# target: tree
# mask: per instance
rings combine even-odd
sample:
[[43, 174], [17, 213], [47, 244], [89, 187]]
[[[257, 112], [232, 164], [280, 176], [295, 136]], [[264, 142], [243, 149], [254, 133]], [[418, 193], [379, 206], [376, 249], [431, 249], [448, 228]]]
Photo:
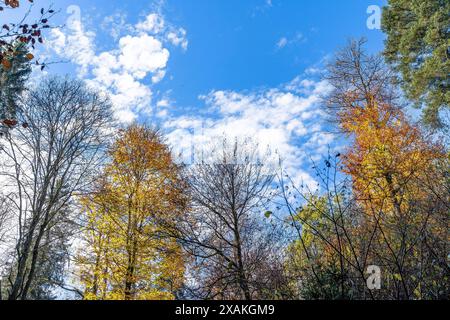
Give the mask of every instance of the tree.
[[[376, 224], [380, 232], [380, 245], [385, 246], [383, 250], [390, 255], [391, 271], [401, 287], [398, 293], [400, 298], [409, 298], [413, 293], [410, 287], [415, 287], [410, 267], [414, 266], [414, 256], [419, 254], [423, 257], [430, 253], [423, 250], [421, 243], [424, 238], [439, 238], [442, 246], [446, 238], [442, 231], [447, 229], [442, 205], [448, 200], [436, 198], [426, 181], [429, 175], [436, 176], [436, 164], [446, 159], [444, 148], [430, 139], [424, 138], [418, 127], [410, 124], [400, 109], [388, 105], [373, 104], [360, 108], [355, 108], [348, 114], [342, 114], [342, 124], [348, 131], [353, 132], [354, 141], [352, 147], [345, 155], [344, 171], [352, 177], [355, 196], [364, 207], [367, 214], [367, 223]], [[437, 257], [443, 277], [449, 271], [445, 262], [445, 249], [439, 253], [444, 255]], [[434, 183], [446, 183], [441, 176]], [[438, 205], [431, 209], [432, 204]]]
[[222, 143], [212, 148], [211, 158], [191, 166], [186, 173], [191, 207], [185, 220], [179, 223], [176, 235], [192, 258], [189, 274], [197, 281], [187, 287], [187, 296], [204, 299], [255, 299], [276, 297], [281, 273], [276, 269], [278, 256], [281, 251], [277, 240], [276, 228], [263, 217], [273, 177], [257, 156], [256, 147], [248, 143], [229, 143], [224, 139]]
[[349, 112], [340, 113], [340, 122], [347, 132], [353, 132], [354, 140], [352, 147], [346, 154], [344, 171], [352, 176], [354, 189], [358, 198], [363, 199], [370, 199], [372, 204], [377, 203], [377, 207], [393, 212], [399, 216], [403, 210], [409, 210], [405, 206], [411, 205], [413, 200], [417, 201], [426, 196], [428, 190], [424, 190], [419, 183], [436, 160], [445, 158], [444, 148], [429, 139], [424, 139], [418, 127], [410, 124], [401, 110], [386, 104], [374, 103], [361, 107], [356, 107]]
[[388, 6], [384, 7], [382, 19], [382, 29], [387, 35], [386, 46], [384, 52], [386, 59], [401, 75], [401, 81], [408, 98], [414, 100], [418, 106], [424, 105], [424, 119], [426, 123], [435, 127], [440, 127], [444, 125], [440, 116], [440, 111], [448, 111], [450, 103], [450, 86], [448, 78], [450, 71], [449, 28], [448, 13], [450, 9], [450, 3], [445, 0], [389, 0]]
[[[420, 140], [411, 142], [411, 150], [396, 150], [412, 158], [401, 162], [386, 161], [392, 155], [376, 156], [377, 162], [371, 157], [377, 153], [378, 139], [367, 132], [363, 137], [373, 144], [371, 148], [364, 150], [348, 149], [351, 154], [360, 155], [358, 164], [349, 162], [349, 155], [345, 154], [326, 157], [323, 168], [315, 164], [319, 185], [317, 190], [297, 186], [283, 175], [279, 178], [285, 204], [291, 218], [286, 221], [296, 229], [298, 236], [287, 248], [285, 263], [289, 287], [297, 298], [314, 299], [415, 299], [441, 299], [449, 294], [448, 278], [450, 274], [447, 260], [448, 219], [449, 201], [448, 196], [449, 184], [445, 172], [449, 166], [448, 159], [433, 148], [433, 144], [421, 145]], [[369, 290], [366, 285], [367, 277], [366, 270], [369, 265], [378, 265], [382, 271], [382, 290]], [[391, 169], [396, 195], [391, 194], [389, 184], [380, 173]], [[415, 155], [422, 152], [425, 159], [419, 161]], [[346, 172], [348, 176], [339, 177], [338, 170]], [[407, 167], [417, 165], [417, 170]], [[385, 150], [390, 150], [387, 142]], [[359, 125], [364, 128], [364, 121]]]
[[[9, 213], [9, 203], [7, 199], [4, 195], [0, 195], [0, 252], [6, 251], [8, 247], [8, 240], [7, 242], [9, 220], [12, 218]], [[6, 258], [0, 254], [0, 300], [3, 300], [3, 293], [4, 283], [2, 282], [4, 273], [4, 267], [8, 262], [3, 260]]]
[[[56, 12], [52, 8], [47, 9], [41, 8], [39, 19], [32, 21], [27, 21], [31, 11], [31, 7], [19, 22], [15, 23], [12, 22], [3, 24], [0, 29], [0, 131], [0, 135], [17, 125], [17, 110], [18, 100], [26, 89], [26, 85], [31, 69], [31, 63], [33, 59], [36, 65], [40, 65], [42, 70], [47, 64], [35, 58], [31, 52], [35, 47], [36, 43], [43, 43], [44, 29], [50, 28], [49, 21]], [[7, 9], [14, 9], [19, 7], [19, 1], [15, 0], [6, 0], [2, 1]], [[0, 5], [0, 16], [6, 8]], [[30, 3], [34, 2], [29, 0]]]
[[[50, 7], [49, 9], [40, 8], [40, 15], [38, 19], [33, 21], [26, 21], [30, 15], [33, 4], [33, 0], [28, 0], [31, 4], [30, 9], [27, 10], [22, 18], [19, 22], [8, 22], [3, 24], [0, 30], [0, 45], [5, 46], [3, 49], [8, 48], [15, 41], [19, 41], [23, 43], [29, 44], [32, 49], [37, 42], [43, 43], [43, 29], [47, 29], [51, 27], [48, 23], [49, 21], [54, 15], [56, 11]], [[19, 1], [15, 0], [2, 0], [0, 3], [0, 14], [4, 14], [5, 9], [15, 9], [19, 7]], [[1, 4], [4, 3], [5, 7]]]
[[28, 49], [24, 43], [20, 42], [16, 42], [12, 47], [5, 51], [9, 52], [9, 57], [3, 54], [1, 60], [3, 66], [0, 70], [0, 118], [5, 126], [12, 127], [17, 124], [16, 118], [17, 118], [18, 101], [25, 89], [26, 82], [31, 71], [31, 67], [30, 62], [32, 55], [28, 53]]
[[282, 169], [278, 177], [281, 190], [282, 200], [289, 215], [285, 220], [295, 231], [297, 236], [288, 246], [286, 252], [285, 265], [295, 299], [357, 299], [376, 298], [376, 293], [366, 287], [366, 269], [370, 261], [368, 257], [373, 246], [372, 237], [374, 230], [372, 226], [364, 228], [361, 222], [363, 213], [352, 194], [348, 177], [341, 177], [339, 171], [342, 166], [341, 154], [329, 155], [324, 159], [324, 166], [313, 163], [317, 179], [317, 189], [305, 184], [298, 186]]
[[[7, 275], [9, 285], [7, 289], [9, 299], [27, 299], [31, 291], [36, 291], [36, 277], [39, 273], [39, 269], [44, 266], [46, 257], [57, 253], [49, 251], [61, 235], [61, 229], [66, 221], [73, 219], [74, 205], [74, 196], [85, 192], [92, 181], [91, 176], [103, 159], [112, 119], [109, 100], [83, 86], [82, 82], [70, 79], [49, 78], [28, 94], [20, 106], [19, 118], [25, 125], [6, 135], [6, 141], [1, 150], [6, 160], [1, 174], [5, 179], [4, 189], [11, 204], [11, 212], [14, 218], [13, 230], [18, 230], [17, 234], [13, 234], [14, 250], [7, 252], [12, 262]], [[65, 236], [71, 235], [65, 230]]]
[[[337, 120], [336, 113], [351, 110], [356, 107], [368, 104], [372, 101], [387, 103], [394, 105], [399, 105], [399, 92], [393, 84], [395, 79], [394, 74], [391, 69], [386, 66], [382, 57], [378, 55], [371, 55], [366, 52], [364, 48], [366, 41], [365, 39], [353, 40], [348, 41], [347, 45], [336, 53], [332, 61], [328, 64], [325, 78], [333, 89], [326, 99], [326, 106], [333, 120]], [[346, 129], [341, 126], [340, 129]]]
[[186, 199], [178, 165], [174, 163], [171, 153], [159, 132], [138, 125], [134, 125], [123, 131], [110, 150], [111, 161], [98, 179], [95, 191], [82, 199], [86, 213], [85, 232], [85, 245], [77, 262], [80, 269], [82, 282], [85, 288], [84, 299], [142, 300], [163, 299], [174, 299], [184, 280], [184, 268], [185, 258], [177, 241], [167, 235], [166, 229], [173, 226], [186, 209]]
[[[352, 178], [352, 188], [356, 202], [363, 210], [364, 214], [360, 219], [360, 230], [372, 230], [373, 245], [368, 257], [387, 270], [387, 275], [392, 287], [387, 288], [385, 293], [389, 298], [404, 299], [428, 296], [437, 298], [448, 292], [448, 287], [436, 283], [437, 277], [448, 278], [449, 269], [445, 259], [446, 251], [444, 247], [448, 220], [445, 216], [445, 212], [448, 208], [448, 196], [441, 187], [447, 183], [439, 168], [444, 163], [448, 166], [445, 148], [430, 137], [426, 137], [417, 125], [411, 124], [395, 100], [388, 99], [375, 87], [371, 90], [369, 86], [355, 86], [355, 81], [346, 74], [361, 74], [362, 83], [377, 83], [379, 76], [377, 72], [360, 73], [359, 70], [372, 70], [371, 65], [379, 60], [377, 56], [370, 57], [355, 64], [355, 57], [363, 56], [360, 48], [351, 52], [343, 62], [338, 55], [335, 65], [329, 69], [334, 89], [331, 99], [335, 101], [335, 94], [342, 99], [336, 106], [334, 116], [341, 129], [351, 138], [352, 144], [343, 156], [343, 171]], [[340, 66], [349, 64], [353, 70], [342, 73]], [[433, 279], [423, 277], [424, 267], [433, 275]], [[437, 252], [429, 246], [430, 241], [440, 248]], [[429, 291], [425, 293], [417, 288], [428, 285]], [[434, 183], [429, 180], [429, 176], [435, 177]], [[396, 91], [387, 87], [387, 92]], [[422, 258], [420, 263], [416, 260]]]
[[[349, 138], [350, 144], [346, 150], [325, 158], [323, 166], [314, 165], [318, 182], [317, 189], [311, 190], [309, 186], [297, 186], [281, 172], [279, 178], [285, 204], [289, 214], [289, 222], [296, 229], [298, 236], [288, 247], [286, 265], [293, 290], [300, 297], [310, 299], [416, 299], [441, 299], [449, 294], [448, 278], [450, 274], [447, 260], [448, 218], [448, 178], [444, 172], [449, 168], [448, 157], [444, 147], [423, 133], [417, 125], [411, 123], [392, 94], [396, 91], [388, 71], [380, 72], [385, 68], [380, 57], [365, 55], [361, 42], [352, 41], [347, 48], [339, 52], [329, 68], [328, 78], [333, 88], [327, 105], [339, 128]], [[371, 290], [366, 285], [368, 265], [378, 265], [382, 273], [381, 290]]]

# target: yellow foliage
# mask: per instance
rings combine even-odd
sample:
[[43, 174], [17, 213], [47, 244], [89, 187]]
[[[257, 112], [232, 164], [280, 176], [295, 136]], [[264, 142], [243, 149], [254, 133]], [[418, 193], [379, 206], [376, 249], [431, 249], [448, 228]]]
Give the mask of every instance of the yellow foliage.
[[183, 284], [185, 259], [178, 243], [165, 232], [176, 224], [176, 218], [184, 213], [185, 201], [179, 167], [173, 161], [170, 151], [157, 132], [138, 126], [132, 126], [124, 132], [111, 149], [111, 163], [107, 165], [102, 176], [98, 179], [96, 190], [91, 194], [80, 199], [85, 209], [87, 222], [85, 232], [87, 247], [83, 248], [77, 260], [80, 270], [81, 279], [85, 287], [85, 299], [104, 299], [117, 300], [128, 299], [145, 300], [174, 299], [174, 294]]

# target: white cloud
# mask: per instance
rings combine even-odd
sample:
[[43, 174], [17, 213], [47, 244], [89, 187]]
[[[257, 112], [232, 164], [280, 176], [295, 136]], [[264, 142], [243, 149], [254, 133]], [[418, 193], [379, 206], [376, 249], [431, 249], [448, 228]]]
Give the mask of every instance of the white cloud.
[[[282, 158], [285, 166], [299, 183], [302, 179], [305, 184], [312, 185], [315, 181], [301, 168], [309, 158], [326, 149], [333, 139], [332, 135], [323, 133], [321, 121], [322, 112], [319, 107], [322, 95], [326, 93], [329, 87], [325, 82], [318, 82], [305, 79], [301, 82], [297, 80], [281, 88], [271, 88], [255, 92], [245, 93], [230, 91], [215, 91], [200, 97], [209, 107], [209, 113], [204, 116], [190, 116], [174, 117], [165, 122], [169, 141], [175, 148], [176, 155], [182, 153], [184, 162], [197, 161], [208, 152], [211, 141], [219, 137], [225, 136], [232, 139], [236, 137], [243, 138], [249, 137], [260, 146], [260, 154], [265, 153], [268, 148], [272, 152], [268, 161], [270, 165], [277, 166], [279, 156]], [[303, 91], [303, 95], [287, 90], [288, 86], [296, 86], [298, 92]]]
[[181, 28], [176, 31], [172, 31], [167, 34], [167, 38], [173, 45], [178, 46], [182, 46], [180, 47], [184, 49], [182, 50], [187, 50], [188, 45], [188, 41], [186, 37], [187, 32], [186, 31], [185, 29]]
[[253, 11], [252, 13], [252, 17], [254, 17], [259, 14], [264, 13], [269, 10], [273, 7], [273, 0], [263, 0], [265, 1], [261, 1], [261, 4], [256, 6]]
[[159, 34], [164, 34], [166, 40], [175, 46], [180, 46], [183, 50], [187, 50], [188, 45], [187, 34], [186, 30], [183, 28], [177, 28], [174, 26], [165, 22], [164, 18], [161, 15], [154, 13], [148, 15], [144, 21], [139, 22], [136, 26], [137, 31], [156, 35]]
[[162, 108], [165, 107], [169, 107], [170, 103], [168, 99], [162, 99], [157, 102], [157, 106]]
[[277, 47], [280, 49], [285, 47], [288, 43], [288, 39], [286, 37], [282, 37], [277, 43]]
[[100, 26], [103, 30], [108, 32], [111, 36], [115, 40], [119, 39], [121, 35], [128, 32], [132, 32], [133, 26], [127, 23], [127, 15], [122, 12], [117, 12], [112, 15], [104, 17], [104, 18]]
[[307, 40], [307, 39], [301, 32], [297, 32], [292, 38], [284, 37], [280, 38], [276, 44], [277, 49], [282, 49], [287, 46], [290, 45], [305, 43]]
[[147, 15], [144, 21], [140, 22], [136, 25], [136, 29], [143, 32], [156, 34], [162, 32], [165, 26], [165, 22], [163, 18], [163, 17], [158, 14], [154, 13]]
[[[117, 48], [108, 51], [96, 52], [94, 44], [95, 33], [84, 30], [81, 21], [75, 19], [63, 30], [56, 29], [52, 30], [52, 37], [49, 43], [49, 47], [62, 57], [68, 59], [78, 67], [78, 76], [84, 78], [88, 84], [109, 94], [114, 107], [115, 115], [118, 120], [128, 123], [136, 119], [140, 113], [151, 113], [152, 93], [151, 85], [161, 81], [165, 77], [167, 65], [170, 57], [170, 51], [163, 45], [166, 41], [187, 50], [188, 41], [186, 37], [187, 33], [184, 28], [176, 28], [166, 23], [163, 17], [159, 14], [151, 13], [142, 21], [133, 26], [126, 24], [123, 15], [110, 16], [104, 19], [104, 28], [113, 21], [117, 20], [122, 24], [112, 31], [112, 36], [118, 38]], [[129, 33], [120, 37], [118, 35], [125, 31]]]
[[119, 44], [119, 49], [121, 53], [118, 59], [121, 66], [124, 70], [133, 74], [135, 78], [140, 79], [144, 78], [147, 74], [156, 72], [166, 67], [169, 57], [169, 51], [163, 47], [161, 42], [152, 36], [145, 34], [138, 36], [132, 36], [128, 35], [120, 39]]
[[152, 81], [153, 83], [157, 83], [161, 81], [165, 76], [166, 74], [166, 70], [160, 69], [162, 70], [158, 70], [152, 77]]
[[88, 68], [91, 62], [92, 57], [95, 56], [95, 47], [94, 45], [95, 33], [90, 31], [85, 31], [80, 21], [73, 19], [67, 26], [67, 32], [63, 33], [60, 29], [52, 29], [52, 39], [50, 42], [51, 47], [55, 50], [56, 53], [69, 59], [80, 67], [79, 72], [81, 76], [85, 76], [88, 72]]

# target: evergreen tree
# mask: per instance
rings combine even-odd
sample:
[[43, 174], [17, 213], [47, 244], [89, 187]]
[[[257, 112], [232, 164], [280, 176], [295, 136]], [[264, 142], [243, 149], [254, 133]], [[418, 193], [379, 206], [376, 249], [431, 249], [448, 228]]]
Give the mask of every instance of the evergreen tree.
[[25, 89], [25, 85], [31, 70], [31, 60], [34, 56], [26, 50], [28, 49], [25, 43], [18, 41], [10, 45], [6, 43], [0, 46], [0, 60], [1, 64], [0, 71], [0, 118], [5, 124], [10, 125], [14, 123], [12, 120], [16, 119], [17, 108], [18, 104], [18, 99]]
[[426, 123], [435, 127], [443, 127], [442, 119], [439, 115], [440, 111], [448, 110], [450, 99], [450, 84], [449, 80], [450, 68], [450, 55], [449, 20], [450, 4], [449, 0], [388, 0], [389, 5], [383, 10], [382, 29], [387, 34], [386, 47], [384, 52], [387, 62], [392, 64], [402, 77], [402, 84], [408, 98], [416, 102], [417, 106], [425, 105], [424, 114], [424, 119]]

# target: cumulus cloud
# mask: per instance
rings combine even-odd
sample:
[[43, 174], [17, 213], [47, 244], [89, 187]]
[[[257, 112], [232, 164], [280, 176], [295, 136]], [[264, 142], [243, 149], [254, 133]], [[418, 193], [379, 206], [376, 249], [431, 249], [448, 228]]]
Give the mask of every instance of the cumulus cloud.
[[140, 79], [144, 78], [147, 74], [155, 72], [165, 68], [169, 59], [169, 51], [163, 47], [162, 43], [152, 36], [145, 34], [137, 36], [130, 36], [128, 35], [120, 39], [119, 44], [120, 56], [118, 57], [118, 61], [121, 67], [127, 72], [131, 73], [135, 78]]
[[139, 22], [136, 26], [136, 31], [157, 35], [162, 34], [167, 41], [173, 45], [181, 47], [183, 50], [187, 50], [188, 45], [187, 34], [186, 30], [183, 28], [178, 28], [166, 22], [161, 15], [154, 13], [147, 15], [144, 21]]
[[[203, 116], [188, 116], [174, 117], [169, 121], [165, 121], [169, 141], [185, 162], [198, 161], [208, 152], [211, 142], [218, 138], [225, 137], [232, 139], [239, 138], [244, 139], [249, 138], [258, 145], [260, 154], [265, 154], [270, 150], [270, 157], [265, 159], [269, 165], [277, 166], [280, 157], [283, 161], [285, 166], [297, 181], [310, 185], [314, 184], [314, 179], [305, 172], [302, 168], [309, 159], [325, 152], [329, 144], [333, 143], [333, 136], [324, 132], [321, 124], [322, 112], [319, 107], [322, 95], [328, 93], [329, 87], [326, 82], [309, 80], [301, 81], [297, 79], [279, 88], [271, 88], [254, 92], [214, 91], [199, 98], [205, 102], [209, 112]], [[296, 91], [291, 90], [295, 85]]]
[[[323, 81], [317, 81], [311, 78], [315, 72], [308, 72], [279, 87], [253, 91], [239, 92], [227, 90], [215, 90], [198, 98], [206, 105], [201, 114], [196, 109], [196, 115], [185, 112], [180, 115], [168, 97], [161, 98], [153, 103], [152, 85], [160, 81], [165, 77], [170, 54], [168, 45], [178, 46], [186, 50], [188, 44], [185, 30], [168, 24], [160, 15], [152, 13], [135, 25], [128, 34], [119, 36], [115, 49], [98, 53], [94, 45], [95, 34], [84, 29], [82, 24], [76, 21], [65, 30], [53, 30], [53, 39], [50, 45], [60, 55], [69, 59], [78, 66], [80, 75], [92, 86], [110, 93], [116, 117], [123, 122], [128, 123], [136, 120], [139, 115], [152, 113], [156, 119], [163, 119], [162, 125], [167, 133], [168, 141], [185, 162], [199, 161], [200, 155], [209, 153], [208, 146], [213, 140], [225, 136], [231, 139], [236, 137], [249, 138], [259, 145], [261, 155], [270, 149], [271, 155], [268, 163], [276, 166], [280, 157], [297, 182], [312, 185], [314, 180], [303, 167], [310, 157], [315, 158], [326, 153], [329, 144], [333, 143], [334, 136], [323, 131], [321, 104], [321, 96], [329, 91], [329, 85]], [[279, 47], [288, 46], [290, 40], [285, 38], [279, 41]], [[297, 36], [297, 42], [304, 38]]]
[[[120, 21], [121, 28], [112, 29], [112, 37], [118, 38], [117, 47], [109, 51], [97, 52], [95, 45], [95, 33], [86, 30], [80, 20], [74, 18], [64, 30], [54, 29], [48, 46], [62, 57], [68, 59], [78, 67], [78, 76], [84, 78], [89, 85], [108, 93], [114, 106], [115, 115], [118, 120], [127, 123], [135, 120], [140, 113], [151, 113], [152, 93], [151, 85], [161, 81], [165, 77], [167, 65], [171, 54], [164, 44], [170, 44], [181, 47], [186, 51], [188, 43], [186, 37], [187, 33], [185, 29], [175, 27], [165, 22], [163, 16], [152, 12], [143, 20], [132, 26], [125, 23], [125, 17], [119, 14], [104, 18], [104, 28], [113, 21]], [[128, 34], [118, 37], [125, 30]]]

